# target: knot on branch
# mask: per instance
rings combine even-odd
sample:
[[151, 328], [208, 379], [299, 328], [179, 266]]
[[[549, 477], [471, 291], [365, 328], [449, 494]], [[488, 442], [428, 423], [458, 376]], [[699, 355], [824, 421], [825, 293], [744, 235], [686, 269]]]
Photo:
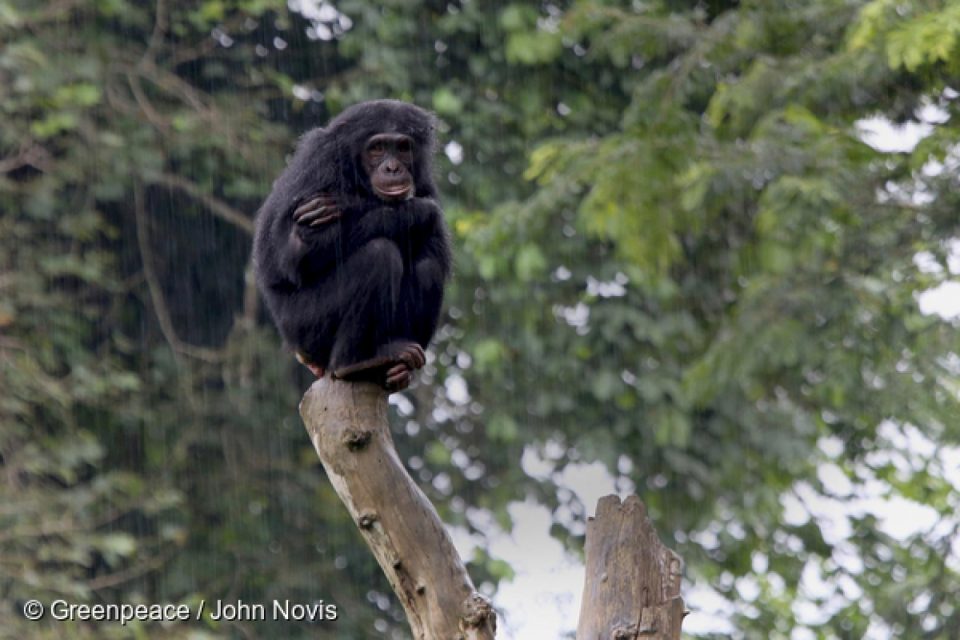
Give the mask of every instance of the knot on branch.
[[629, 625], [625, 627], [618, 627], [613, 630], [611, 636], [611, 640], [636, 640], [639, 633], [636, 625]]
[[490, 601], [479, 593], [474, 592], [463, 602], [463, 613], [461, 617], [461, 631], [476, 630], [489, 628], [491, 634], [495, 632], [496, 628], [496, 615], [493, 607]]
[[354, 451], [360, 450], [366, 447], [372, 438], [372, 431], [365, 429], [355, 429], [349, 428], [344, 431], [342, 440], [349, 450]]
[[377, 513], [374, 511], [365, 511], [359, 515], [357, 522], [358, 526], [362, 529], [370, 529], [378, 519]]

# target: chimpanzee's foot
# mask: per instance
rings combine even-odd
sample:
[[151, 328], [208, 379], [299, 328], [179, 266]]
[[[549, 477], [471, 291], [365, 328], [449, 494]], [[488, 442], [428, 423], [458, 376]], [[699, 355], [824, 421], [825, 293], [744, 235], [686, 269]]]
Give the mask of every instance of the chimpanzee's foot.
[[360, 381], [375, 382], [380, 385], [383, 377], [382, 374], [386, 367], [390, 365], [394, 360], [388, 356], [378, 356], [369, 359], [334, 369], [332, 376], [335, 379], [339, 379], [349, 381]]
[[407, 388], [412, 381], [414, 371], [424, 366], [426, 359], [424, 351], [418, 343], [407, 343], [402, 345], [401, 349], [396, 356], [397, 360], [393, 364], [386, 372], [384, 387], [391, 391], [397, 391]]
[[306, 355], [299, 351], [298, 350], [295, 354], [297, 360], [311, 371], [318, 379], [323, 377], [325, 373], [324, 369], [320, 366], [310, 361]]
[[388, 391], [393, 392], [407, 388], [412, 381], [414, 370], [423, 367], [426, 361], [425, 353], [420, 345], [412, 342], [400, 342], [391, 344], [387, 349], [388, 355], [379, 356], [357, 363], [336, 369], [333, 373], [333, 378], [355, 381], [366, 381], [378, 384]]

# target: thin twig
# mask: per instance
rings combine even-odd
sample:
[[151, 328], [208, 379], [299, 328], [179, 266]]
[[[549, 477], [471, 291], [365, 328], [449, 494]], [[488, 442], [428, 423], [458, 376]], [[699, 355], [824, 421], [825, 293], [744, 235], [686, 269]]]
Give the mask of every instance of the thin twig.
[[16, 155], [0, 159], [0, 174], [9, 173], [25, 166], [32, 166], [39, 170], [44, 171], [49, 169], [51, 158], [50, 153], [43, 147], [30, 140], [25, 140], [21, 145], [20, 149]]
[[134, 188], [134, 206], [136, 233], [145, 277], [150, 295], [162, 334], [175, 353], [181, 354], [208, 362], [214, 363], [222, 361], [223, 355], [216, 350], [190, 345], [183, 342], [177, 337], [168, 309], [163, 296], [161, 283], [153, 268], [153, 258], [149, 243], [143, 189], [142, 185], [136, 180]]
[[156, 59], [156, 54], [167, 30], [168, 24], [166, 6], [165, 0], [156, 0], [156, 7], [154, 28], [152, 32], [150, 40], [141, 59], [140, 66], [149, 63], [154, 63]]
[[7, 336], [0, 335], [0, 350], [28, 351], [25, 345], [17, 339]]
[[249, 260], [244, 273], [244, 288], [242, 320], [244, 328], [249, 330], [255, 325], [256, 315], [258, 311], [258, 296], [254, 268], [253, 254]]
[[140, 83], [139, 77], [135, 74], [131, 73], [127, 73], [126, 75], [131, 92], [140, 108], [140, 111], [146, 116], [147, 120], [162, 132], [168, 131], [170, 126], [169, 121], [159, 114], [145, 94]]
[[248, 216], [217, 198], [204, 191], [199, 185], [181, 176], [166, 173], [151, 177], [151, 182], [179, 190], [196, 199], [209, 209], [213, 214], [251, 234], [254, 229], [254, 222]]
[[139, 577], [153, 570], [158, 568], [170, 560], [173, 555], [172, 551], [162, 555], [115, 573], [105, 575], [89, 580], [87, 584], [94, 591], [115, 586]]

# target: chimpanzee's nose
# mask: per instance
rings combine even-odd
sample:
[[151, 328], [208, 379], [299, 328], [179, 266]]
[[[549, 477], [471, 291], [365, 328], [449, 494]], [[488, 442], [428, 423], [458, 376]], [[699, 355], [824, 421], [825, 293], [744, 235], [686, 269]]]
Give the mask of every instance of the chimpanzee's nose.
[[401, 168], [400, 163], [396, 160], [391, 158], [386, 161], [384, 165], [384, 170], [389, 174], [394, 174], [399, 173]]

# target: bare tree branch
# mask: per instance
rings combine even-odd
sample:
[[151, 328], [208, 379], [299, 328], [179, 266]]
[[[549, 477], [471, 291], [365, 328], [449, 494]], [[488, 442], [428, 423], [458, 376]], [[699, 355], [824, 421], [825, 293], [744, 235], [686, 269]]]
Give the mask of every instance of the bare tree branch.
[[151, 177], [150, 182], [179, 190], [196, 199], [206, 206], [212, 213], [224, 220], [242, 229], [252, 235], [254, 228], [254, 223], [251, 218], [217, 198], [204, 191], [199, 185], [181, 176], [166, 173]]
[[14, 171], [25, 166], [32, 166], [42, 171], [47, 171], [51, 164], [51, 157], [49, 152], [43, 147], [30, 140], [25, 140], [17, 154], [6, 158], [0, 159], [0, 174], [7, 173]]
[[101, 589], [112, 587], [137, 578], [166, 564], [173, 556], [173, 552], [168, 552], [139, 563], [121, 571], [96, 577], [88, 581], [88, 586], [95, 591]]
[[223, 358], [222, 354], [216, 350], [190, 345], [183, 342], [177, 337], [170, 315], [163, 296], [161, 283], [153, 268], [153, 258], [147, 233], [147, 225], [143, 191], [142, 185], [137, 180], [134, 187], [134, 207], [137, 239], [149, 292], [162, 334], [173, 350], [177, 353], [212, 363], [220, 362]]
[[156, 7], [154, 28], [152, 32], [150, 40], [145, 50], [141, 61], [141, 65], [147, 63], [155, 63], [156, 55], [168, 27], [168, 19], [165, 0], [156, 0]]
[[378, 386], [366, 383], [345, 382], [324, 378], [314, 383], [304, 396], [300, 410], [314, 446], [331, 482], [387, 577], [404, 609], [414, 637], [418, 640], [494, 640], [496, 617], [492, 606], [475, 588], [435, 509], [404, 468], [395, 450], [387, 419], [387, 394]]
[[169, 119], [165, 118], [155, 109], [143, 90], [139, 78], [136, 74], [128, 73], [126, 75], [130, 89], [141, 111], [146, 117], [148, 121], [163, 133], [167, 132], [170, 127], [170, 123]]

